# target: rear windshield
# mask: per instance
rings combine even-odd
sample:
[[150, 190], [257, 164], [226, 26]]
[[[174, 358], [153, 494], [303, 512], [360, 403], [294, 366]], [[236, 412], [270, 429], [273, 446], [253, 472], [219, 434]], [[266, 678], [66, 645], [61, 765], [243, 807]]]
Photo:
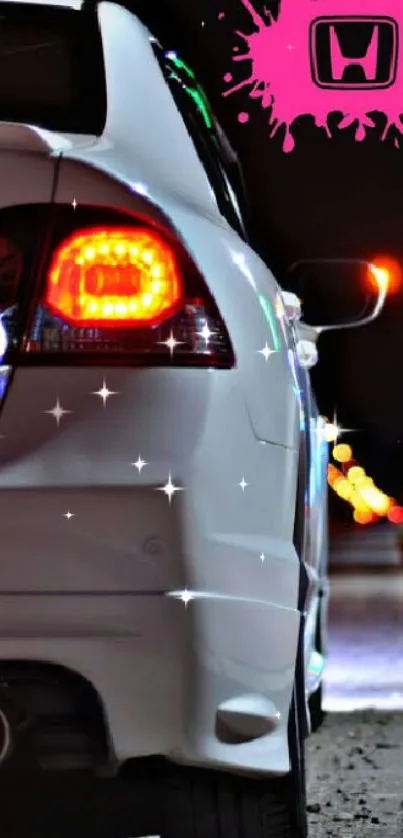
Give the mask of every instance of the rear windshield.
[[0, 121], [33, 124], [51, 130], [83, 134], [102, 134], [106, 118], [106, 89], [102, 45], [96, 13], [91, 9], [86, 11], [60, 7], [18, 3], [0, 3]]

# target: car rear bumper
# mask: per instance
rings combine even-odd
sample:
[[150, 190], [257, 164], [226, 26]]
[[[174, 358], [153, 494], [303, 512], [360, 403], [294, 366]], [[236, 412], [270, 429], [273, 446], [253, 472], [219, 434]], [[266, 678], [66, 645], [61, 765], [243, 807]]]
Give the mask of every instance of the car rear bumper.
[[[0, 680], [2, 661], [20, 660], [56, 664], [81, 675], [95, 687], [103, 707], [111, 745], [118, 762], [146, 755], [164, 755], [178, 761], [258, 772], [288, 771], [287, 721], [293, 683], [299, 624], [298, 600], [299, 562], [292, 542], [297, 475], [297, 451], [256, 440], [234, 371], [216, 374], [205, 371], [111, 371], [106, 383], [115, 394], [104, 407], [94, 393], [100, 386], [98, 371], [62, 370], [58, 379], [63, 407], [72, 411], [58, 423], [47, 414], [59, 394], [54, 390], [55, 370], [28, 370], [17, 372], [1, 416], [0, 489], [0, 529], [2, 540], [0, 575]], [[170, 476], [180, 490], [170, 500], [162, 489]], [[133, 464], [139, 455], [148, 463], [139, 471]], [[184, 589], [193, 595], [187, 606], [180, 596]]]
[[[259, 772], [282, 772], [288, 770], [287, 724], [289, 703], [294, 679], [294, 666], [299, 624], [299, 612], [268, 603], [210, 596], [192, 599], [186, 606], [179, 598], [157, 595], [125, 595], [119, 596], [2, 596], [0, 600], [1, 622], [0, 660], [21, 660], [54, 663], [81, 675], [91, 683], [100, 697], [113, 753], [119, 763], [145, 755], [164, 755], [180, 762]], [[254, 714], [258, 729], [267, 731], [255, 739], [234, 744], [218, 740], [216, 733], [220, 712], [229, 702], [238, 712], [235, 734], [249, 727]]]

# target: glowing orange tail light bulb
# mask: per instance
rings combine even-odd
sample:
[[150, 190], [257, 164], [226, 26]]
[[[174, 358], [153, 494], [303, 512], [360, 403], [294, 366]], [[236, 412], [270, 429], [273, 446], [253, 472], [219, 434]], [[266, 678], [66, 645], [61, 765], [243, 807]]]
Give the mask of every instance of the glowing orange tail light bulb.
[[45, 298], [45, 303], [54, 314], [77, 326], [121, 326], [149, 325], [157, 322], [178, 308], [182, 299], [182, 282], [174, 251], [158, 234], [151, 230], [123, 228], [98, 228], [77, 232], [61, 243], [55, 253], [50, 267]]

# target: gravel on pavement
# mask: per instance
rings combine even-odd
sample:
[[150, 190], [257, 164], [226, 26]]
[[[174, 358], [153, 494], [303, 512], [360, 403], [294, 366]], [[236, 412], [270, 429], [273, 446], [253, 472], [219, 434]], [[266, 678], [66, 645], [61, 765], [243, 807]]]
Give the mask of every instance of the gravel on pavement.
[[403, 713], [368, 711], [328, 714], [322, 728], [308, 740], [306, 749], [307, 763], [308, 817], [311, 838], [403, 838]]

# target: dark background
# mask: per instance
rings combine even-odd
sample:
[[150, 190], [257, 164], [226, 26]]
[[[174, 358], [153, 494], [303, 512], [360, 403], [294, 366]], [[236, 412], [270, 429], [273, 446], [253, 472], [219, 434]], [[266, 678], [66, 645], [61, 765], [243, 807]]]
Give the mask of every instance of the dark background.
[[[233, 46], [244, 47], [235, 30], [250, 34], [254, 31], [253, 22], [240, 0], [161, 0], [157, 7], [166, 9], [171, 30], [171, 47], [179, 49], [199, 76], [218, 118], [242, 162], [252, 208], [254, 244], [283, 285], [290, 287], [286, 269], [294, 260], [312, 257], [357, 257], [370, 259], [385, 254], [403, 262], [403, 151], [395, 148], [392, 134], [384, 143], [379, 140], [386, 121], [382, 114], [376, 117], [377, 126], [361, 144], [354, 139], [355, 126], [338, 132], [329, 141], [324, 131], [314, 127], [311, 117], [301, 117], [296, 124], [294, 152], [286, 155], [282, 149], [283, 131], [272, 140], [269, 135], [269, 112], [248, 97], [248, 87], [224, 99], [221, 93], [227, 88], [222, 76], [231, 71], [236, 83], [249, 76], [250, 62], [233, 63]], [[321, 344], [321, 361], [313, 376], [321, 411], [330, 418], [335, 408], [342, 425], [360, 431], [345, 440], [351, 442], [356, 456], [383, 490], [403, 501], [403, 404], [400, 373], [403, 357], [403, 294], [402, 290], [390, 297], [380, 319], [368, 327], [323, 337]], [[277, 5], [254, 0], [255, 10], [264, 15], [264, 5], [276, 15]], [[250, 113], [249, 123], [240, 124], [237, 118], [239, 111]]]

